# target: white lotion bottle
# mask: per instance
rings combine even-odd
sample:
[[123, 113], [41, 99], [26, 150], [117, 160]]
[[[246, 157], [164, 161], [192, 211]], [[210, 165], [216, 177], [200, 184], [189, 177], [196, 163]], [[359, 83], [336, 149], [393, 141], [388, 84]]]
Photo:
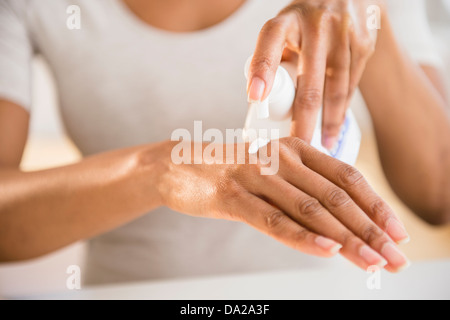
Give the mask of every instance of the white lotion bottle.
[[[244, 141], [251, 143], [252, 153], [256, 152], [258, 148], [266, 145], [272, 138], [276, 139], [290, 136], [290, 130], [292, 118], [292, 107], [295, 97], [296, 89], [290, 74], [286, 69], [290, 66], [286, 64], [286, 68], [280, 65], [277, 71], [272, 89], [267, 99], [259, 103], [250, 103], [243, 131], [243, 137]], [[361, 140], [361, 133], [353, 113], [349, 109], [346, 114], [346, 117], [337, 142], [332, 150], [328, 150], [322, 146], [321, 141], [322, 119], [322, 114], [319, 115], [312, 140], [311, 145], [320, 151], [344, 162], [351, 165], [355, 164], [358, 156]], [[251, 56], [247, 61], [245, 68], [245, 75], [248, 80], [248, 72], [251, 61]], [[272, 137], [271, 133], [274, 128], [278, 133], [276, 137]]]

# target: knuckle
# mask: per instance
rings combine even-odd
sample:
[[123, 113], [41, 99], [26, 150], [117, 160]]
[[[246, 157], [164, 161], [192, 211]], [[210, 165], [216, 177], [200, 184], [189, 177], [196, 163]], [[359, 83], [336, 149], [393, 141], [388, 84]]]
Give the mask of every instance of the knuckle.
[[235, 173], [234, 170], [229, 170], [229, 169], [224, 171], [220, 177], [219, 181], [216, 182], [215, 188], [215, 192], [219, 197], [223, 197], [228, 199], [232, 199], [237, 198], [241, 195], [242, 189], [239, 183], [235, 177]]
[[[329, 65], [326, 71], [326, 76], [328, 81], [333, 81], [335, 85], [343, 85], [342, 79], [346, 78], [351, 70], [352, 64], [351, 59], [345, 59], [347, 58], [342, 59], [342, 57], [347, 57], [349, 52], [348, 46], [343, 46], [343, 44], [340, 48], [336, 49], [334, 57], [329, 60]], [[338, 94], [343, 94], [343, 92], [339, 92], [338, 90], [334, 90], [329, 93]]]
[[384, 237], [384, 233], [376, 226], [372, 224], [369, 225], [364, 227], [364, 228], [361, 234], [361, 239], [365, 242], [370, 245], [374, 244], [376, 241]]
[[[340, 77], [341, 78], [346, 75], [349, 71], [350, 69], [351, 63], [350, 59], [345, 61], [342, 60], [344, 59], [335, 59], [335, 60], [330, 63], [332, 63], [330, 67], [332, 71], [331, 73], [333, 77], [330, 77], [335, 79]], [[347, 54], [343, 51], [345, 51], [346, 47], [344, 50], [339, 50], [339, 55], [342, 55], [340, 56]]]
[[302, 158], [302, 154], [305, 146], [305, 142], [299, 138], [295, 137], [286, 137], [288, 138], [283, 138], [280, 144], [280, 151], [279, 149], [280, 156], [280, 160], [288, 165], [298, 165], [300, 169], [303, 164]]
[[343, 12], [333, 16], [333, 26], [335, 29], [339, 37], [338, 39], [343, 43], [348, 44], [350, 37], [350, 36], [354, 29], [354, 24], [353, 19], [351, 14], [347, 12]]
[[376, 199], [372, 204], [371, 203], [369, 215], [375, 219], [387, 222], [393, 215], [391, 212], [391, 210], [385, 202], [380, 199]]
[[309, 232], [305, 229], [301, 229], [297, 231], [296, 231], [292, 238], [292, 239], [296, 245], [296, 247], [300, 247], [305, 243], [306, 243], [308, 238], [311, 233]]
[[274, 61], [267, 56], [256, 56], [253, 58], [252, 65], [256, 68], [253, 70], [260, 71], [265, 71], [274, 69], [276, 67]]
[[347, 230], [347, 231], [342, 232], [341, 236], [340, 237], [340, 243], [345, 247], [350, 247], [352, 243], [357, 241], [360, 242], [355, 236], [353, 233]]
[[266, 22], [261, 29], [259, 36], [261, 38], [266, 38], [270, 39], [274, 37], [284, 37], [288, 24], [288, 18], [287, 20], [285, 16], [278, 16], [276, 17], [271, 19]]
[[309, 32], [316, 38], [320, 38], [325, 35], [328, 25], [331, 24], [334, 19], [333, 14], [327, 7], [321, 7], [319, 8], [315, 8], [310, 10], [310, 14], [308, 14], [309, 22]]
[[321, 90], [317, 88], [308, 88], [306, 89], [301, 91], [298, 95], [297, 101], [301, 107], [307, 109], [311, 110], [315, 110], [319, 108], [322, 100], [322, 90]]
[[294, 150], [297, 151], [301, 151], [304, 147], [306, 143], [306, 142], [297, 137], [288, 137], [287, 139], [286, 137], [285, 143], [289, 148]]
[[314, 218], [321, 213], [322, 209], [322, 207], [320, 203], [317, 199], [313, 198], [308, 198], [305, 200], [306, 199], [297, 200], [298, 205], [297, 206], [300, 215], [301, 215], [310, 219]]
[[267, 229], [271, 232], [273, 232], [279, 229], [282, 227], [285, 221], [285, 214], [280, 211], [275, 211], [270, 213], [265, 216], [265, 225]]
[[342, 207], [346, 205], [350, 202], [350, 198], [347, 194], [347, 193], [340, 189], [334, 188], [332, 190], [328, 192], [326, 198], [327, 203], [331, 208], [335, 208]]
[[271, 19], [267, 21], [264, 25], [262, 29], [262, 33], [267, 34], [274, 34], [272, 33], [280, 34], [284, 32], [285, 26], [285, 20], [283, 16], [278, 16], [276, 17]]
[[335, 107], [339, 106], [344, 102], [347, 100], [347, 93], [341, 92], [333, 92], [329, 94], [328, 93], [326, 100], [327, 98], [327, 102], [332, 106], [330, 107]]
[[227, 202], [239, 200], [242, 192], [241, 188], [239, 187], [237, 182], [230, 182], [222, 181], [217, 184], [216, 193], [216, 195], [223, 200]]
[[361, 173], [355, 168], [351, 166], [347, 165], [342, 165], [338, 170], [337, 178], [342, 185], [346, 187], [352, 187], [357, 185], [364, 179]]
[[324, 6], [319, 6], [316, 11], [316, 17], [317, 17], [316, 21], [318, 22], [317, 25], [318, 26], [324, 26], [322, 25], [326, 22], [329, 22], [334, 20], [334, 16], [327, 6], [323, 5]]
[[227, 198], [228, 196], [227, 191], [228, 193], [227, 183], [222, 179], [218, 179], [220, 180], [216, 182], [215, 187], [215, 195], [219, 198]]
[[235, 181], [230, 184], [229, 183], [227, 188], [228, 190], [228, 196], [229, 198], [239, 200], [241, 196], [242, 192], [242, 189], [240, 185]]
[[283, 9], [280, 13], [280, 15], [287, 15], [293, 13], [299, 18], [297, 19], [302, 19], [310, 14], [313, 8], [306, 3], [302, 2], [294, 2], [289, 5]]
[[330, 3], [324, 2], [319, 2], [315, 7], [315, 11], [319, 19], [326, 21], [328, 21], [336, 18], [339, 16], [335, 11]]
[[279, 151], [280, 159], [286, 160], [288, 156], [292, 154], [292, 148], [290, 144], [288, 142], [286, 138], [282, 138], [280, 141], [279, 147]]
[[342, 123], [334, 122], [326, 122], [324, 125], [324, 130], [328, 132], [329, 133], [339, 133], [340, 129], [342, 125]]

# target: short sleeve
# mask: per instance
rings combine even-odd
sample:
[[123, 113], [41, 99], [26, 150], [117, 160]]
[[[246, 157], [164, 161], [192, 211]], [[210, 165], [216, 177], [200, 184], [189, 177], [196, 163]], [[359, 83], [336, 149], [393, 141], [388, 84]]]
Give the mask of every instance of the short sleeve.
[[9, 100], [20, 105], [29, 111], [31, 104], [31, 62], [33, 54], [32, 44], [29, 38], [25, 22], [17, 7], [17, 3], [22, 3], [17, 1], [15, 5], [11, 4], [15, 1], [0, 0], [0, 98]]
[[388, 0], [388, 11], [391, 23], [395, 34], [399, 42], [417, 63], [435, 66], [439, 67], [442, 66], [442, 60], [439, 54], [428, 22], [426, 4], [424, 0]]

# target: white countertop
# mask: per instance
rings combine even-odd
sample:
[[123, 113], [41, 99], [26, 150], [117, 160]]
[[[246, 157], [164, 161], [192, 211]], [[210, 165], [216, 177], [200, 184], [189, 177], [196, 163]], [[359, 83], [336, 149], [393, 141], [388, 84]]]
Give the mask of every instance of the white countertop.
[[369, 290], [367, 283], [371, 275], [351, 266], [341, 266], [334, 268], [315, 270], [283, 271], [246, 275], [232, 275], [216, 277], [184, 280], [176, 280], [101, 286], [63, 292], [55, 294], [27, 298], [38, 299], [151, 299], [186, 300], [192, 299], [219, 300], [230, 300], [253, 299], [257, 300], [302, 299], [450, 299], [450, 260], [423, 262], [415, 263], [408, 269], [399, 274], [390, 274], [384, 271], [379, 274], [380, 278], [381, 289]]

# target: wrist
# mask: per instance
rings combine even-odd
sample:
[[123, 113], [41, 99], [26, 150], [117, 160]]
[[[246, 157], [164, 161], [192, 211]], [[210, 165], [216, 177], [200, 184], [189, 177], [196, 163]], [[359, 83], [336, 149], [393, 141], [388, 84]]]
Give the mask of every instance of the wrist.
[[136, 180], [141, 181], [142, 189], [141, 187], [142, 196], [146, 198], [149, 206], [148, 210], [150, 210], [160, 206], [167, 206], [167, 201], [166, 192], [168, 187], [166, 183], [167, 179], [165, 178], [170, 171], [171, 163], [171, 153], [174, 143], [171, 141], [165, 141], [145, 146], [139, 148], [135, 155], [137, 165], [136, 174]]

